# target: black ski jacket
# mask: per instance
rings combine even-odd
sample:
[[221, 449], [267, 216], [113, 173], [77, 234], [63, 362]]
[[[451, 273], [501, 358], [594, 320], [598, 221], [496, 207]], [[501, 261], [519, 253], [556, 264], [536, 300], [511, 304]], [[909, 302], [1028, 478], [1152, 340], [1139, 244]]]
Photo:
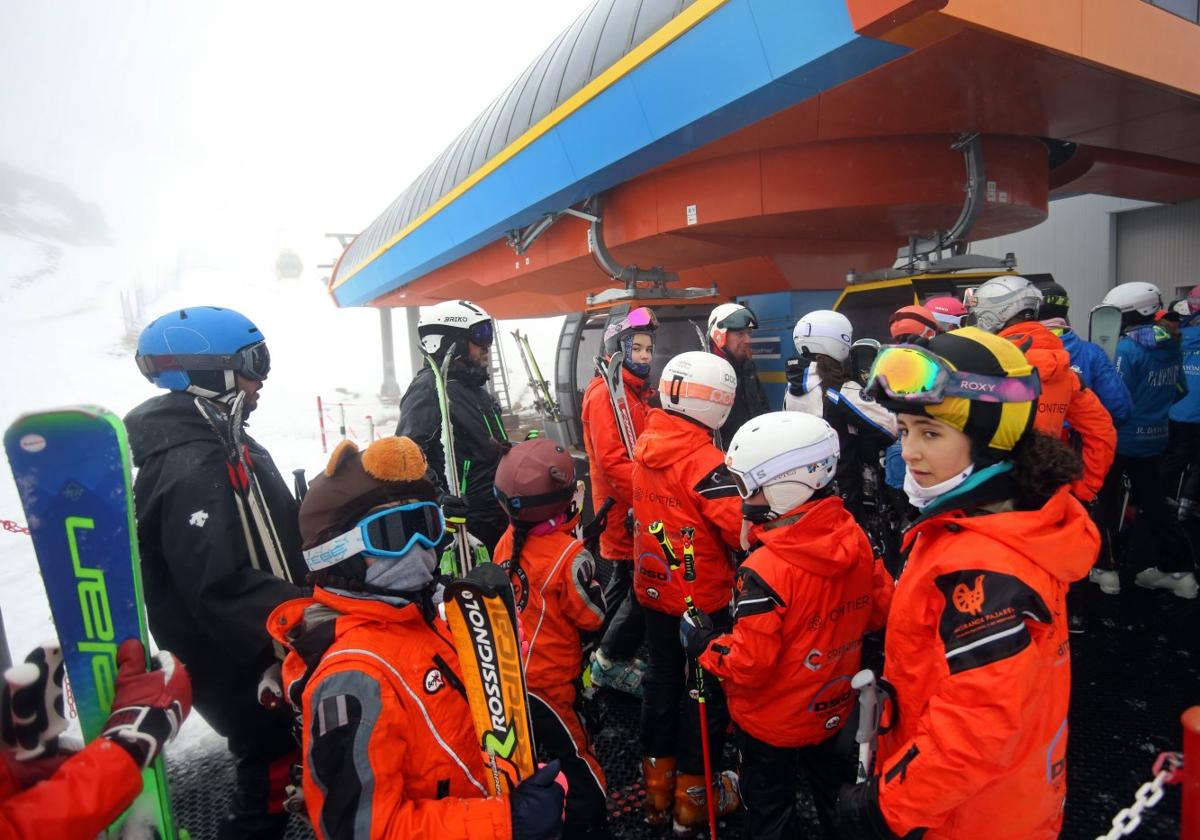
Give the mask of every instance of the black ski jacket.
[[734, 403], [726, 421], [720, 430], [722, 448], [727, 449], [734, 435], [747, 421], [771, 410], [767, 396], [758, 377], [757, 370], [752, 358], [741, 364], [715, 348], [711, 351], [725, 359], [734, 367], [738, 380]]
[[[175, 653], [193, 673], [194, 682], [202, 673], [227, 675], [235, 667], [256, 679], [276, 655], [265, 625], [269, 613], [282, 602], [305, 594], [301, 587], [273, 575], [264, 560], [264, 570], [254, 569], [223, 448], [189, 394], [173, 392], [153, 397], [131, 411], [125, 419], [136, 472], [134, 493], [145, 600], [150, 628], [158, 645]], [[266, 450], [246, 435], [252, 469], [260, 485], [295, 582], [303, 583], [306, 570], [301, 551], [297, 504]]]
[[447, 387], [459, 481], [466, 480], [466, 490], [446, 487], [445, 464], [441, 439], [441, 418], [433, 371], [426, 365], [416, 374], [401, 400], [397, 435], [410, 437], [423, 449], [429, 465], [429, 477], [441, 491], [464, 497], [469, 507], [468, 529], [492, 549], [509, 523], [494, 495], [493, 483], [497, 465], [508, 444], [497, 403], [484, 387], [481, 372], [455, 361], [447, 371]]

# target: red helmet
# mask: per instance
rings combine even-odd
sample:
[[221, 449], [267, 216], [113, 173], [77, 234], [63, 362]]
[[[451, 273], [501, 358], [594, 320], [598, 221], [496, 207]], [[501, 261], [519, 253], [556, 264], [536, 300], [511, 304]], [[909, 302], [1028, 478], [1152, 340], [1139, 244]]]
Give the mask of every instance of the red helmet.
[[551, 519], [568, 510], [576, 489], [574, 461], [566, 450], [545, 436], [518, 443], [501, 458], [494, 477], [494, 494], [512, 520], [528, 523], [540, 523]]
[[893, 340], [900, 341], [913, 338], [929, 339], [941, 332], [941, 327], [932, 312], [923, 305], [910, 305], [898, 309], [891, 317], [889, 321], [889, 330]]
[[939, 323], [943, 325], [940, 329], [945, 330], [954, 329], [963, 326], [963, 318], [968, 314], [968, 310], [963, 303], [954, 297], [945, 296], [928, 299], [924, 305]]

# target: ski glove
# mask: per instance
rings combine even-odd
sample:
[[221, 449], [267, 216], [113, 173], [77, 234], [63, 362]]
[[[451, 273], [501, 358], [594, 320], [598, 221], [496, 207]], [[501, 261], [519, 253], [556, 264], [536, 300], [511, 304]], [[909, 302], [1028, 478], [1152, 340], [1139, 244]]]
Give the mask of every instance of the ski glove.
[[925, 829], [916, 829], [901, 837], [895, 834], [887, 823], [881, 811], [878, 801], [878, 778], [871, 778], [867, 782], [856, 785], [842, 785], [836, 805], [836, 817], [840, 836], [846, 840], [916, 840], [924, 835]]
[[680, 618], [680, 642], [691, 659], [697, 659], [707, 648], [710, 642], [720, 634], [715, 629], [711, 617], [697, 608], [692, 608]]
[[799, 358], [790, 358], [785, 363], [785, 375], [789, 384], [788, 387], [789, 392], [795, 396], [801, 396], [805, 393], [804, 386], [805, 375], [809, 367], [809, 363]]
[[469, 512], [469, 508], [466, 500], [459, 496], [448, 494], [443, 494], [439, 500], [439, 505], [442, 509], [444, 517], [448, 523], [466, 523]]
[[512, 834], [513, 840], [552, 840], [561, 834], [565, 791], [555, 780], [560, 771], [560, 761], [555, 759], [539, 769], [515, 788], [509, 799], [511, 811]]
[[43, 645], [30, 652], [24, 662], [5, 671], [3, 691], [0, 695], [0, 738], [6, 744], [15, 748], [14, 758], [22, 762], [57, 752], [57, 738], [67, 727], [64, 711], [63, 681], [65, 672], [63, 656], [59, 645]]
[[174, 737], [191, 708], [192, 698], [190, 679], [182, 664], [170, 652], [162, 651], [152, 658], [150, 671], [146, 667], [145, 649], [138, 639], [128, 639], [118, 647], [118, 667], [112, 711], [100, 734], [126, 750], [140, 767], [147, 768], [157, 756], [165, 743]]

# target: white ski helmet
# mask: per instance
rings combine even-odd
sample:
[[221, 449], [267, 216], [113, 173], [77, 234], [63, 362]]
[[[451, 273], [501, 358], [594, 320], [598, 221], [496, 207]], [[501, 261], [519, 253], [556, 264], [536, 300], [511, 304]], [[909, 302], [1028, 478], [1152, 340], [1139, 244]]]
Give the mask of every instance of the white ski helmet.
[[659, 384], [662, 405], [665, 410], [691, 418], [711, 429], [719, 429], [727, 419], [734, 401], [737, 387], [737, 376], [731, 364], [719, 356], [701, 351], [689, 351], [673, 357], [664, 367]]
[[1035, 320], [1043, 298], [1042, 292], [1026, 278], [1018, 275], [1001, 275], [990, 279], [975, 289], [967, 302], [968, 310], [975, 315], [976, 327], [993, 334], [1000, 332], [1014, 317], [1029, 311], [1029, 320]]
[[840, 452], [838, 436], [824, 419], [804, 412], [780, 411], [761, 415], [745, 423], [732, 438], [725, 461], [744, 501], [762, 490], [770, 509], [763, 518], [772, 519], [786, 515], [809, 500], [814, 493], [828, 485], [834, 478]]
[[749, 308], [737, 303], [723, 303], [714, 308], [710, 314], [707, 323], [707, 330], [709, 338], [713, 345], [720, 349], [724, 348], [725, 342], [725, 333], [729, 330], [757, 329], [758, 325], [757, 318]]
[[1116, 286], [1107, 293], [1100, 304], [1114, 306], [1124, 312], [1136, 312], [1144, 316], [1153, 316], [1164, 307], [1160, 290], [1156, 285], [1146, 282], [1127, 282]]
[[812, 359], [817, 353], [828, 356], [839, 362], [845, 362], [849, 356], [851, 344], [853, 340], [853, 329], [849, 320], [841, 313], [831, 310], [816, 310], [805, 315], [797, 323], [793, 331], [793, 340], [796, 351], [801, 357]]
[[464, 343], [460, 350], [465, 352], [465, 342], [469, 341], [484, 346], [490, 345], [494, 338], [494, 325], [490, 315], [480, 307], [467, 300], [452, 300], [421, 308], [417, 331], [424, 352], [437, 356], [457, 342]]

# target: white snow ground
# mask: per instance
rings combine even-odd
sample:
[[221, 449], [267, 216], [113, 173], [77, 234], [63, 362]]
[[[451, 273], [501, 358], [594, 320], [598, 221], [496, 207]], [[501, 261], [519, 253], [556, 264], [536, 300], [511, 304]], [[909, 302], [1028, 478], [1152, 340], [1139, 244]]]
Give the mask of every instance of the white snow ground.
[[[143, 302], [144, 318], [185, 306], [206, 304], [233, 307], [255, 321], [269, 341], [273, 367], [250, 427], [251, 433], [269, 449], [285, 479], [295, 467], [313, 474], [324, 466], [317, 420], [316, 396], [321, 395], [327, 403], [326, 427], [331, 448], [338, 438], [336, 401], [345, 402], [348, 427], [361, 442], [367, 435], [366, 415], [373, 415], [380, 435], [393, 432], [399, 409], [381, 404], [375, 394], [382, 380], [377, 312], [370, 309], [337, 310], [314, 274], [307, 269], [299, 280], [274, 280], [274, 252], [269, 248], [258, 254], [174, 258], [163, 262], [181, 266], [175, 287]], [[0, 234], [0, 427], [5, 427], [21, 412], [80, 403], [99, 404], [121, 415], [158, 391], [141, 376], [132, 361], [137, 335], [126, 331], [121, 295], [133, 289], [132, 277], [162, 274], [162, 268], [125, 264], [117, 248], [63, 246], [51, 257], [40, 254], [29, 242]], [[0, 603], [12, 656], [19, 661], [30, 648], [55, 636], [29, 536], [0, 530]], [[511, 330], [528, 331], [542, 370], [549, 375], [562, 318], [546, 318], [499, 323], [514, 400], [528, 404], [530, 397]], [[216, 735], [193, 713], [172, 750], [212, 749]], [[26, 522], [6, 464], [0, 477], [0, 520]], [[397, 374], [402, 390], [410, 378], [403, 311], [395, 312]], [[20, 280], [37, 270], [46, 272], [32, 280]]]

